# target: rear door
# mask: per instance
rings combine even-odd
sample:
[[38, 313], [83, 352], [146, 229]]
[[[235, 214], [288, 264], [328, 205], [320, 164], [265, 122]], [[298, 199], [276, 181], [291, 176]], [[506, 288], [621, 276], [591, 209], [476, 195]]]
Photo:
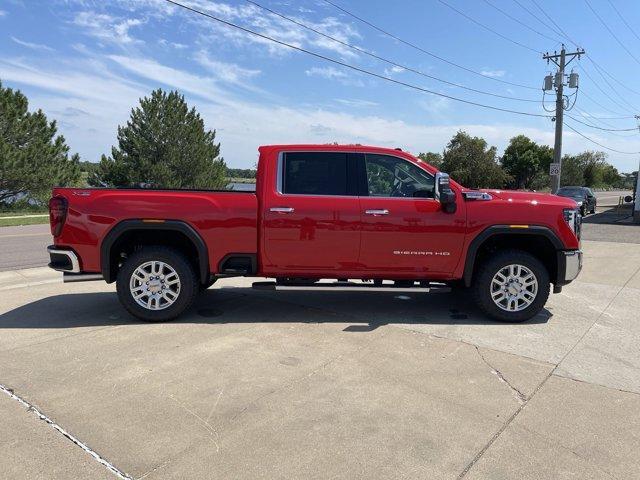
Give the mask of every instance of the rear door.
[[360, 260], [363, 269], [373, 275], [389, 278], [422, 278], [446, 276], [453, 272], [461, 256], [465, 232], [465, 221], [464, 202], [458, 201], [458, 210], [452, 214], [443, 212], [439, 201], [434, 198], [434, 176], [405, 159], [391, 155], [367, 154], [362, 156], [363, 166], [360, 170], [365, 185], [363, 194], [360, 198], [362, 213], [362, 228]]
[[276, 276], [342, 276], [357, 269], [357, 262], [360, 245], [360, 207], [355, 184], [357, 176], [355, 158], [348, 152], [293, 151], [281, 153], [278, 158], [276, 183], [266, 187], [263, 218], [263, 270], [266, 274]]

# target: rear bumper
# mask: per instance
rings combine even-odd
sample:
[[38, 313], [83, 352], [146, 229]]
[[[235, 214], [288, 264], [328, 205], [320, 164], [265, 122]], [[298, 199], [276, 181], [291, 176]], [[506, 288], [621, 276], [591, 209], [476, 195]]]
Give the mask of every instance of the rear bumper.
[[72, 273], [80, 273], [80, 263], [77, 254], [72, 250], [59, 248], [53, 245], [47, 247], [50, 259], [49, 267], [57, 271]]
[[582, 260], [583, 254], [581, 250], [567, 250], [558, 252], [558, 267], [557, 278], [555, 283], [555, 287], [560, 287], [569, 283], [577, 277], [582, 268]]

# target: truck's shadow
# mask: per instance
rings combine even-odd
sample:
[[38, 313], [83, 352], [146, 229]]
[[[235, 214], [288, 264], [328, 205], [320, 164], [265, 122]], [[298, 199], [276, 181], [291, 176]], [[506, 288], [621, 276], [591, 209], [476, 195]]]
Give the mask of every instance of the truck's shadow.
[[[459, 293], [426, 293], [406, 294], [363, 292], [324, 292], [316, 291], [278, 292], [258, 291], [248, 288], [224, 288], [211, 288], [201, 295], [192, 309], [173, 323], [226, 324], [239, 323], [342, 323], [346, 325], [344, 330], [354, 332], [369, 331], [386, 324], [483, 324], [502, 325], [484, 316], [471, 302], [467, 295]], [[144, 323], [130, 316], [120, 305], [114, 292], [55, 295], [32, 302], [0, 315], [0, 329], [47, 329], [121, 325]], [[546, 309], [525, 324], [547, 323], [552, 314]]]

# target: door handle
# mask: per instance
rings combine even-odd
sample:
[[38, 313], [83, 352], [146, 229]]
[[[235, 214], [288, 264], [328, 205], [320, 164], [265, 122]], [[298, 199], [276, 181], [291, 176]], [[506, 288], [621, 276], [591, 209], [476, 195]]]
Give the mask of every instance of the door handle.
[[290, 207], [271, 207], [270, 210], [271, 212], [284, 213], [292, 213], [294, 212], [294, 208]]
[[365, 214], [369, 215], [378, 216], [387, 215], [389, 214], [389, 210], [385, 209], [370, 209], [372, 210], [367, 210], [366, 209]]

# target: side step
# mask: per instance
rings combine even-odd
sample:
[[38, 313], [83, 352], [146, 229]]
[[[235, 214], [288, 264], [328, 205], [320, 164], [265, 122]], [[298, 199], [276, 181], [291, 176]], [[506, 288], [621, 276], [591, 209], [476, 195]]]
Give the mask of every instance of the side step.
[[260, 290], [279, 291], [324, 291], [379, 292], [412, 293], [422, 292], [437, 293], [447, 293], [451, 291], [450, 287], [441, 283], [430, 283], [426, 286], [418, 284], [414, 286], [395, 286], [392, 284], [377, 285], [373, 283], [351, 282], [346, 281], [330, 282], [321, 282], [305, 285], [285, 285], [279, 284], [273, 281], [262, 281], [252, 283], [252, 288]]

